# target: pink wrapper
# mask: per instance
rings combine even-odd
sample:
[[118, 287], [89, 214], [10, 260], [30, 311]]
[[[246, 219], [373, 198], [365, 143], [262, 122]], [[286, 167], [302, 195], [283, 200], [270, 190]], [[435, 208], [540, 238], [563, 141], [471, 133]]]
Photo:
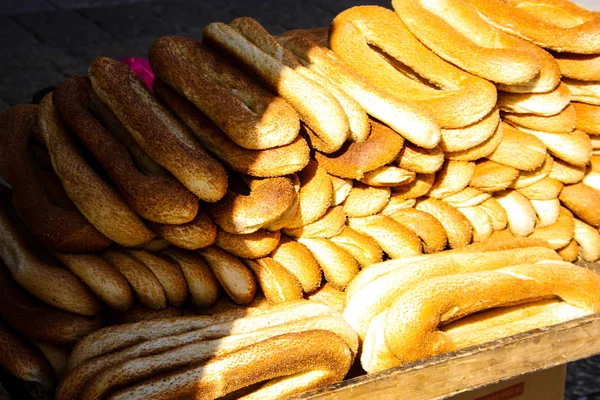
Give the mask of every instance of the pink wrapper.
[[151, 90], [155, 74], [154, 74], [147, 59], [143, 58], [135, 57], [120, 59], [119, 61], [129, 66], [132, 70], [146, 85]]

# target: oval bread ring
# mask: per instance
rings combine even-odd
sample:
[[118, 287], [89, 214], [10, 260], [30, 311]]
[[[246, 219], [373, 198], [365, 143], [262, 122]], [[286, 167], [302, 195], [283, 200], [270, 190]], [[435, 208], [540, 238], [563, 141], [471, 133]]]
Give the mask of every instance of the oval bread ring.
[[478, 205], [489, 199], [492, 195], [488, 193], [483, 192], [473, 187], [467, 187], [459, 192], [453, 195], [445, 197], [443, 200], [454, 207], [458, 208], [463, 207], [473, 207]]
[[241, 17], [231, 21], [230, 26], [239, 32], [260, 49], [289, 67], [302, 74], [324, 88], [339, 102], [345, 113], [349, 122], [349, 139], [359, 142], [365, 140], [369, 133], [370, 129], [367, 115], [357, 101], [329, 81], [328, 77], [305, 67], [295, 58], [293, 54], [286, 49], [273, 37], [254, 19], [247, 17]]
[[[296, 174], [292, 174], [284, 177], [290, 179], [294, 191], [292, 203], [288, 209], [272, 221], [264, 225], [262, 228], [271, 231], [277, 231], [284, 228], [288, 219], [294, 216], [298, 209], [299, 205], [300, 180]], [[251, 192], [263, 182], [263, 179], [258, 179], [247, 176], [242, 176], [241, 178], [245, 183], [250, 191]]]
[[600, 75], [600, 57], [596, 54], [586, 54], [564, 53], [554, 52], [553, 56], [558, 64], [563, 77], [584, 81], [596, 81]]
[[251, 260], [244, 260], [244, 262], [252, 271], [256, 277], [262, 291], [269, 302], [275, 304], [284, 303], [302, 299], [303, 295], [302, 287], [299, 280], [289, 271], [270, 256]]
[[448, 240], [448, 246], [453, 249], [458, 249], [464, 247], [472, 241], [473, 229], [467, 218], [454, 207], [442, 201], [431, 198], [427, 198], [417, 202], [415, 209], [426, 212], [434, 216], [443, 226], [447, 234]]
[[163, 256], [157, 254], [153, 254], [142, 250], [124, 250], [129, 256], [133, 257], [146, 266], [155, 276], [163, 288], [168, 304], [174, 306], [181, 306], [186, 300], [188, 293], [188, 287], [183, 274], [178, 264]]
[[600, 83], [598, 80], [594, 81], [580, 81], [567, 78], [563, 78], [563, 82], [568, 88], [571, 93], [571, 99], [572, 101], [584, 103], [594, 105], [600, 105]]
[[217, 49], [242, 65], [253, 74], [259, 77], [262, 83], [285, 99], [296, 111], [302, 121], [306, 123], [324, 145], [319, 150], [329, 153], [338, 150], [348, 137], [349, 127], [348, 119], [340, 103], [328, 92], [315, 82], [290, 68], [260, 49], [245, 37], [243, 33], [223, 23], [216, 22], [205, 26], [203, 33], [203, 43]]
[[119, 272], [114, 266], [97, 254], [78, 254], [56, 253], [52, 254], [85, 284], [90, 288], [99, 299], [113, 309], [121, 311], [125, 311], [131, 308], [134, 303], [134, 296], [127, 280]]
[[[576, 166], [586, 166], [592, 155], [592, 145], [589, 135], [581, 131], [575, 131], [571, 133], [552, 133], [529, 130], [527, 132], [532, 134], [545, 144], [548, 150], [554, 157]], [[519, 129], [524, 130], [524, 128]]]
[[40, 251], [39, 245], [32, 241], [27, 232], [22, 229], [16, 220], [12, 218], [7, 197], [8, 189], [1, 189], [0, 194], [0, 238], [0, 257], [6, 264], [10, 273], [17, 283], [28, 292], [42, 301], [56, 308], [78, 314], [89, 316], [98, 315], [101, 311], [101, 304], [97, 297], [68, 269], [46, 262]]
[[265, 150], [248, 150], [237, 145], [223, 134], [219, 129], [190, 102], [159, 79], [154, 79], [153, 89], [158, 98], [168, 106], [191, 130], [195, 137], [208, 151], [234, 171], [258, 177], [270, 177], [286, 175], [296, 172], [304, 168], [308, 163], [310, 150], [305, 139], [299, 136], [288, 145]]
[[447, 234], [442, 224], [432, 215], [426, 212], [412, 208], [408, 208], [395, 211], [389, 215], [392, 219], [411, 230], [421, 239], [423, 248], [423, 253], [434, 253], [444, 250], [447, 244], [448, 239]]
[[316, 238], [329, 238], [338, 234], [343, 230], [346, 220], [346, 215], [343, 206], [336, 206], [328, 209], [328, 211], [318, 220], [302, 227], [290, 229], [284, 229], [283, 232], [287, 235], [297, 238], [301, 237]]
[[549, 243], [552, 248], [556, 250], [563, 248], [569, 244], [574, 238], [574, 233], [575, 225], [573, 215], [563, 207], [559, 207], [560, 214], [554, 223], [546, 225], [538, 224], [534, 230], [529, 236], [531, 238], [544, 240]]
[[576, 262], [579, 256], [579, 246], [577, 242], [573, 239], [568, 245], [561, 249], [557, 250], [557, 253], [562, 257], [564, 261], [571, 262]]
[[309, 249], [304, 245], [296, 241], [291, 239], [284, 235], [281, 239], [278, 246], [271, 252], [270, 257], [277, 262], [297, 278], [301, 285], [304, 293], [311, 293], [318, 289], [321, 284], [322, 278], [322, 272], [319, 264]]
[[592, 156], [586, 170], [585, 176], [582, 181], [585, 184], [597, 190], [600, 190], [600, 156]]
[[391, 191], [389, 187], [370, 186], [360, 183], [356, 183], [353, 187], [343, 204], [343, 209], [346, 215], [350, 217], [362, 217], [376, 214], [382, 211], [390, 199]]
[[52, 307], [35, 298], [19, 285], [11, 276], [4, 262], [0, 260], [0, 315], [4, 321], [27, 338], [54, 344], [73, 344], [88, 334], [99, 329], [103, 325], [99, 316], [89, 317]]
[[[536, 228], [540, 227], [544, 227], [552, 225], [556, 223], [561, 215], [562, 209], [560, 202], [558, 198], [554, 198], [547, 200], [530, 200], [533, 207], [537, 215]], [[568, 243], [563, 243], [561, 246], [555, 247], [555, 249], [563, 247]]]
[[313, 301], [325, 304], [332, 308], [340, 313], [342, 313], [345, 306], [345, 292], [336, 289], [330, 284], [327, 282], [313, 293], [306, 296], [307, 300]]
[[[540, 73], [540, 65], [530, 43], [504, 32], [485, 21], [467, 2], [448, 0], [442, 3], [435, 4], [417, 0], [392, 0], [393, 8], [406, 26], [422, 43], [442, 58], [464, 70], [487, 80], [508, 85], [522, 84], [532, 80]], [[558, 68], [556, 82], [561, 78]]]
[[160, 252], [180, 265], [179, 266], [187, 283], [192, 303], [195, 307], [202, 308], [207, 308], [215, 304], [218, 298], [220, 287], [214, 275], [205, 260], [198, 254], [194, 252], [176, 248], [170, 248]]
[[506, 211], [495, 198], [492, 197], [479, 205], [477, 207], [483, 210], [487, 213], [490, 218], [492, 225], [493, 231], [497, 231], [506, 230], [508, 223], [508, 217]]
[[226, 59], [192, 39], [174, 36], [158, 38], [149, 50], [149, 59], [152, 67], [157, 76], [194, 104], [200, 111], [211, 119], [234, 143], [243, 148], [251, 150], [260, 150], [289, 144], [297, 137], [300, 127], [298, 116], [295, 111], [285, 100], [272, 94], [234, 66]]
[[[590, 290], [600, 290], [600, 280], [592, 272], [568, 263], [554, 263], [514, 266], [492, 271], [484, 271], [471, 274], [437, 278], [425, 281], [412, 288], [396, 299], [387, 312], [385, 326], [385, 342], [394, 355], [403, 363], [454, 350], [454, 345], [435, 328], [443, 322], [486, 309], [504, 305], [523, 303], [545, 297], [557, 296], [571, 304], [590, 312], [600, 309], [600, 300], [597, 296], [589, 297], [583, 294]], [[431, 307], [441, 311], [435, 317], [423, 324], [423, 312]], [[489, 293], [494, 289], [499, 294], [490, 299]], [[458, 288], [450, 292], [442, 289], [448, 287]]]
[[486, 211], [481, 209], [477, 207], [461, 207], [457, 208], [469, 221], [473, 228], [473, 242], [483, 242], [489, 239], [493, 232], [493, 225], [491, 219], [489, 215]]
[[564, 186], [563, 183], [549, 176], [531, 185], [521, 188], [515, 189], [520, 193], [531, 200], [548, 200], [553, 199], [558, 197]]
[[174, 245], [185, 249], [194, 250], [208, 246], [214, 243], [216, 238], [217, 230], [216, 226], [205, 211], [200, 209], [192, 221], [184, 224], [175, 225], [147, 223], [151, 230], [158, 236], [166, 240], [170, 243]]
[[512, 185], [519, 176], [519, 170], [515, 168], [484, 159], [481, 161], [476, 163], [474, 174], [469, 184], [472, 187], [485, 192], [494, 192], [506, 189]]
[[248, 304], [254, 299], [257, 288], [257, 284], [253, 275], [244, 264], [233, 255], [215, 246], [210, 246], [199, 250], [200, 255], [206, 260], [214, 275], [230, 298], [237, 304], [243, 305]]
[[343, 178], [339, 178], [333, 175], [328, 175], [331, 181], [333, 190], [331, 206], [335, 206], [339, 205], [344, 202], [351, 190], [353, 186], [353, 180]]
[[147, 220], [159, 223], [176, 224], [186, 223], [192, 220], [198, 211], [198, 198], [171, 176], [165, 175], [150, 175], [137, 169], [126, 147], [115, 138], [92, 114], [90, 108], [90, 98], [91, 86], [88, 79], [83, 77], [71, 77], [63, 81], [53, 92], [53, 99], [58, 115], [71, 132], [91, 151], [127, 203], [131, 206], [134, 211]]
[[439, 199], [458, 193], [468, 186], [475, 173], [476, 165], [474, 162], [464, 161], [446, 160], [442, 168], [436, 173], [436, 178], [428, 195], [428, 196]]
[[555, 159], [551, 170], [549, 176], [565, 184], [574, 184], [579, 182], [583, 180], [585, 176], [586, 172], [586, 168], [581, 166], [575, 166], [564, 161], [559, 159]]
[[419, 173], [433, 173], [437, 171], [442, 167], [444, 160], [444, 154], [440, 148], [436, 147], [429, 149], [418, 147], [411, 143], [406, 143], [396, 160], [398, 166], [407, 170]]
[[315, 158], [321, 166], [331, 175], [343, 178], [359, 179], [366, 173], [374, 170], [384, 165], [389, 164], [397, 157], [404, 145], [404, 139], [399, 135], [384, 125], [370, 119], [371, 125], [371, 132], [369, 136], [365, 141], [358, 143], [349, 143], [345, 145], [337, 152], [333, 154], [324, 154], [319, 152], [315, 152]]
[[584, 222], [595, 227], [600, 227], [600, 215], [597, 211], [600, 206], [600, 192], [582, 183], [578, 183], [571, 185], [566, 185], [561, 192], [559, 197], [563, 205], [569, 209], [572, 213]]
[[[12, 187], [13, 203], [26, 226], [41, 243], [53, 249], [63, 252], [91, 252], [103, 249], [112, 242], [100, 233], [75, 207], [70, 201], [66, 195], [63, 196], [71, 206], [65, 207], [50, 198], [36, 172], [35, 162], [29, 152], [28, 147], [37, 123], [38, 105], [17, 105], [0, 114], [0, 124], [3, 128], [2, 146], [1, 153], [2, 162], [6, 164], [2, 166], [2, 177], [10, 183]], [[54, 176], [51, 182], [58, 181], [58, 177]]]
[[517, 93], [499, 92], [497, 104], [501, 111], [525, 114], [534, 114], [544, 116], [549, 116], [558, 114], [568, 106], [571, 100], [575, 100], [571, 93], [571, 90], [564, 81], [555, 89], [546, 93]]
[[105, 260], [113, 265], [126, 279], [142, 304], [152, 309], [163, 309], [167, 307], [167, 302], [164, 290], [158, 279], [150, 269], [137, 259], [121, 250], [121, 251], [113, 248], [104, 251], [101, 255]]
[[406, 185], [398, 187], [392, 188], [393, 197], [408, 199], [415, 199], [425, 195], [430, 191], [433, 184], [435, 180], [435, 174], [417, 174], [414, 181]]
[[348, 226], [352, 229], [358, 232], [373, 238], [387, 255], [394, 259], [414, 256], [422, 253], [422, 246], [420, 238], [410, 229], [399, 223], [389, 216], [381, 215], [366, 216], [368, 217], [352, 218], [348, 218]]
[[576, 125], [577, 129], [587, 133], [596, 135], [600, 134], [600, 106], [596, 106], [594, 105], [577, 102], [572, 102], [572, 105], [575, 110], [576, 114]]
[[224, 230], [230, 233], [245, 234], [254, 232], [276, 220], [292, 207], [296, 197], [296, 193], [289, 178], [283, 177], [267, 178], [259, 182], [251, 191], [249, 195], [229, 193], [218, 203], [207, 205], [207, 209], [216, 223]]
[[359, 265], [352, 255], [330, 240], [323, 238], [302, 238], [295, 239], [308, 248], [319, 264], [326, 280], [336, 289], [343, 291], [356, 275], [359, 270]]
[[355, 71], [337, 55], [323, 44], [328, 42], [328, 29], [317, 33], [321, 38], [318, 43], [314, 41], [315, 37], [309, 30], [299, 30], [288, 32], [278, 38], [279, 42], [294, 54], [303, 65], [326, 77], [355, 100], [372, 116], [385, 124], [413, 143], [426, 148], [434, 147], [440, 140], [440, 128], [431, 113], [419, 107], [373, 85], [363, 76]]
[[170, 243], [164, 239], [159, 237], [160, 238], [155, 238], [152, 240], [139, 246], [134, 247], [134, 248], [154, 253], [161, 251], [171, 246], [171, 243]]
[[579, 254], [583, 260], [591, 262], [597, 261], [600, 257], [600, 232], [595, 228], [576, 218], [574, 220], [574, 239], [579, 246]]
[[[440, 58], [417, 40], [394, 12], [385, 8], [372, 6], [363, 6], [349, 9], [337, 15], [331, 24], [329, 40], [331, 47], [337, 55], [381, 90], [423, 107], [432, 113], [442, 127], [449, 128], [463, 127], [480, 120], [491, 112], [496, 102], [496, 89], [490, 82], [466, 73]], [[431, 86], [412, 79], [397, 70], [406, 66], [411, 69], [410, 74], [419, 74], [422, 78], [422, 82], [436, 82]], [[434, 146], [424, 146], [420, 143], [416, 144], [429, 148]]]
[[389, 215], [393, 213], [398, 210], [409, 208], [413, 208], [416, 204], [417, 199], [407, 199], [403, 198], [403, 196], [392, 193], [388, 202], [384, 208], [379, 212], [384, 215]]
[[360, 180], [361, 183], [371, 186], [382, 186], [386, 187], [403, 186], [413, 181], [416, 177], [416, 173], [406, 169], [390, 165], [386, 165], [374, 170], [366, 173]]
[[330, 240], [350, 254], [360, 265], [363, 268], [365, 268], [372, 264], [373, 264], [383, 261], [383, 251], [377, 242], [372, 237], [358, 232], [346, 225], [343, 230], [339, 235], [333, 236]]
[[503, 131], [502, 139], [498, 147], [486, 157], [495, 162], [525, 171], [533, 170], [539, 167], [546, 159], [546, 147], [543, 142], [532, 134], [517, 129], [505, 123], [501, 123]]
[[500, 119], [499, 108], [494, 108], [490, 113], [481, 120], [461, 128], [449, 129], [441, 129], [441, 139], [438, 146], [444, 153], [457, 152], [468, 150], [481, 145], [492, 137], [497, 130]]
[[503, 120], [511, 124], [528, 129], [539, 131], [555, 133], [570, 133], [575, 130], [577, 123], [579, 114], [573, 104], [575, 103], [570, 103], [566, 108], [559, 113], [551, 116], [543, 116], [532, 114], [502, 113]]
[[547, 154], [545, 162], [540, 166], [538, 168], [531, 171], [519, 171], [518, 177], [510, 186], [511, 188], [518, 189], [524, 188], [532, 185], [548, 177], [553, 167], [554, 163], [554, 159], [551, 154]]
[[508, 228], [513, 235], [522, 236], [528, 236], [535, 229], [536, 213], [532, 205], [530, 200], [516, 191], [508, 189], [504, 191], [494, 193], [495, 198], [505, 210], [508, 218]]
[[509, 33], [531, 41], [541, 47], [550, 49], [560, 52], [568, 52], [586, 54], [600, 53], [600, 32], [597, 13], [587, 10], [571, 2], [565, 0], [537, 2], [530, 4], [521, 0], [512, 0], [508, 2], [497, 0], [488, 1], [484, 0], [467, 0], [483, 16], [497, 27]]
[[499, 146], [502, 141], [504, 133], [503, 124], [499, 123], [495, 131], [488, 139], [477, 145], [465, 150], [450, 152], [445, 152], [445, 158], [460, 161], [474, 161], [486, 157], [495, 151]]
[[227, 176], [223, 166], [209, 155], [194, 139], [190, 131], [160, 103], [128, 66], [106, 57], [99, 57], [90, 65], [88, 73], [94, 91], [101, 101], [106, 104], [134, 138], [140, 147], [157, 163], [169, 171], [189, 190], [204, 201], [215, 202], [225, 195], [227, 187]]
[[82, 157], [57, 114], [53, 101], [52, 92], [40, 102], [38, 120], [40, 132], [51, 157], [53, 166], [68, 196], [87, 219], [102, 233], [110, 239], [124, 246], [135, 246], [151, 240], [155, 236], [144, 224], [137, 214], [127, 205], [112, 186], [101, 179]]
[[266, 256], [278, 247], [280, 240], [280, 231], [271, 232], [262, 229], [249, 234], [235, 234], [229, 233], [219, 228], [216, 235], [215, 245], [238, 257], [245, 258], [258, 258]]

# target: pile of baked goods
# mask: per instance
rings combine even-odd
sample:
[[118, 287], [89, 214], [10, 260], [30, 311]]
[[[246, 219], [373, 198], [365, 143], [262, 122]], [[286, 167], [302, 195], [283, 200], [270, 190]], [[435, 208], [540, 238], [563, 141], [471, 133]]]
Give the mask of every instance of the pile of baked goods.
[[26, 382], [59, 399], [152, 398], [277, 398], [343, 380], [355, 359], [370, 373], [474, 344], [600, 312], [600, 276], [571, 262], [600, 258], [600, 17], [565, 0], [392, 0], [392, 10], [368, 5], [342, 11], [327, 28], [287, 32], [276, 39], [251, 17], [207, 25], [201, 42], [183, 37], [160, 37], [149, 50], [149, 60], [156, 77], [150, 90], [124, 63], [101, 56], [90, 65], [87, 77], [69, 77], [37, 105], [18, 105], [0, 114], [0, 175], [11, 187], [0, 187], [0, 336], [0, 365]]

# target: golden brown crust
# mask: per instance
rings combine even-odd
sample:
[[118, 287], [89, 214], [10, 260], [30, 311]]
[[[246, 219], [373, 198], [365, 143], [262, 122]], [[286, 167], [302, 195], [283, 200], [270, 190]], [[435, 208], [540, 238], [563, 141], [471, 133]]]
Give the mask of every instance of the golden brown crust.
[[350, 254], [357, 261], [358, 261], [362, 268], [365, 268], [372, 264], [379, 262], [383, 260], [383, 251], [377, 242], [370, 236], [358, 232], [346, 225], [340, 234], [333, 236], [330, 240]]
[[298, 228], [288, 229], [284, 229], [283, 232], [287, 235], [298, 238], [300, 237], [325, 238], [329, 238], [338, 234], [343, 230], [346, 220], [346, 215], [343, 206], [336, 206], [328, 209], [326, 213], [321, 218], [310, 224]]
[[279, 231], [270, 232], [262, 229], [249, 234], [235, 234], [229, 233], [219, 228], [216, 236], [215, 245], [232, 254], [242, 258], [258, 258], [266, 256], [277, 248], [279, 244], [281, 235]]
[[571, 94], [572, 101], [580, 102], [595, 105], [600, 105], [600, 85], [598, 81], [581, 81], [567, 78], [563, 78], [563, 82], [568, 88]]
[[383, 210], [390, 198], [391, 192], [390, 187], [383, 187], [371, 186], [360, 183], [356, 183], [353, 187], [343, 204], [343, 210], [348, 217], [362, 217], [376, 214]]
[[465, 161], [447, 160], [444, 164], [440, 171], [436, 172], [436, 177], [431, 189], [428, 193], [428, 196], [439, 199], [458, 193], [468, 186], [475, 173], [476, 165], [474, 162]]
[[485, 192], [493, 192], [503, 190], [509, 187], [519, 176], [519, 170], [515, 168], [494, 162], [490, 160], [484, 160], [476, 163], [474, 175], [469, 183], [470, 186]]
[[572, 105], [575, 110], [576, 114], [576, 125], [577, 129], [590, 134], [600, 134], [600, 106], [588, 104], [577, 102], [572, 102]]
[[208, 246], [214, 243], [216, 238], [217, 230], [215, 223], [211, 220], [206, 211], [200, 209], [193, 220], [187, 223], [176, 225], [148, 223], [148, 225], [156, 235], [166, 240], [173, 245], [186, 249], [194, 250]]
[[574, 238], [569, 244], [561, 249], [557, 250], [557, 253], [561, 256], [563, 260], [569, 262], [576, 262], [579, 256], [579, 246], [576, 240]]
[[575, 224], [573, 215], [565, 207], [560, 207], [558, 218], [551, 224], [538, 224], [532, 233], [527, 237], [544, 240], [550, 244], [551, 248], [557, 250], [563, 248], [569, 244], [574, 238]]
[[597, 211], [600, 206], [600, 192], [582, 183], [578, 183], [571, 185], [566, 185], [561, 192], [560, 197], [560, 201], [576, 216], [583, 221], [595, 227], [600, 227], [600, 215]]
[[535, 169], [541, 165], [546, 160], [546, 147], [543, 142], [531, 134], [522, 131], [514, 128], [506, 123], [501, 123], [503, 132], [502, 139], [498, 147], [486, 157], [492, 161], [518, 169], [527, 171]]
[[507, 189], [507, 190], [495, 193], [494, 197], [501, 205], [505, 209], [508, 220], [508, 228], [513, 235], [522, 236], [527, 236], [535, 229], [536, 214], [530, 200], [525, 197], [518, 192], [513, 190]]
[[570, 103], [567, 107], [558, 114], [547, 116], [543, 116], [532, 114], [502, 113], [503, 120], [515, 125], [529, 129], [540, 131], [556, 133], [569, 133], [576, 129], [579, 119], [579, 112], [576, 111], [575, 103]]
[[272, 258], [296, 277], [300, 283], [305, 293], [312, 293], [321, 285], [322, 275], [321, 267], [309, 249], [304, 245], [296, 241], [291, 239], [284, 235], [276, 249], [270, 254]]
[[465, 161], [473, 161], [483, 157], [486, 157], [493, 153], [498, 147], [502, 141], [504, 132], [502, 124], [500, 122], [491, 136], [479, 144], [464, 150], [460, 150], [446, 153], [445, 155], [446, 159], [460, 160]]
[[447, 244], [448, 237], [443, 225], [432, 215], [426, 212], [411, 208], [406, 208], [394, 212], [388, 215], [397, 222], [411, 230], [422, 240], [423, 248], [423, 253], [434, 253], [444, 250]]
[[563, 183], [549, 176], [548, 176], [543, 179], [531, 185], [521, 188], [515, 189], [520, 193], [531, 200], [549, 200], [558, 197], [564, 186]]
[[542, 141], [550, 153], [555, 157], [575, 166], [586, 166], [592, 155], [592, 144], [590, 138], [586, 133], [577, 130], [570, 133], [554, 133], [534, 131], [527, 131]]
[[414, 180], [416, 176], [415, 172], [402, 168], [391, 165], [386, 165], [374, 170], [366, 173], [360, 180], [360, 182], [366, 185], [381, 187], [394, 187], [406, 185]]
[[417, 174], [415, 180], [408, 184], [400, 187], [392, 188], [393, 196], [402, 198], [407, 199], [415, 199], [427, 194], [430, 190], [435, 180], [435, 174]]
[[489, 114], [478, 121], [464, 127], [451, 129], [442, 129], [441, 134], [441, 138], [438, 147], [446, 153], [453, 153], [465, 151], [481, 146], [491, 138], [496, 133], [500, 119], [500, 113], [498, 108], [494, 108]]
[[556, 115], [565, 109], [569, 104], [571, 99], [575, 100], [571, 93], [571, 90], [563, 80], [556, 89], [546, 93], [519, 93], [499, 92], [498, 97], [498, 106], [500, 110], [508, 112], [546, 116]]
[[506, 211], [495, 198], [492, 197], [479, 205], [478, 207], [484, 210], [490, 217], [494, 231], [498, 231], [506, 229], [508, 222], [508, 217]]
[[417, 202], [415, 208], [428, 213], [432, 215], [443, 225], [448, 237], [448, 244], [450, 248], [456, 249], [464, 247], [472, 241], [472, 227], [467, 218], [451, 205], [439, 200], [431, 198], [427, 198]]
[[302, 299], [303, 295], [302, 287], [299, 280], [289, 271], [278, 262], [269, 256], [252, 260], [244, 260], [244, 262], [253, 272], [263, 293], [269, 302], [275, 304], [284, 303]]
[[424, 174], [433, 173], [441, 169], [444, 162], [444, 153], [438, 146], [431, 149], [427, 149], [416, 146], [411, 143], [406, 143], [396, 160], [398, 166], [407, 170]]
[[565, 184], [574, 184], [580, 182], [585, 177], [586, 169], [585, 167], [572, 165], [562, 160], [558, 159], [554, 159], [554, 162], [551, 170], [549, 176]]

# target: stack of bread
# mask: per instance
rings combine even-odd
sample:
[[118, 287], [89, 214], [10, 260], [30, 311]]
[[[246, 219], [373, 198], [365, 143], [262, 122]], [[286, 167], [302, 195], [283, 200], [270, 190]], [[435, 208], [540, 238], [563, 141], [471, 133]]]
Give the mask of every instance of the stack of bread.
[[[458, 348], [600, 311], [600, 276], [570, 262], [600, 259], [600, 153], [600, 103], [599, 84], [600, 18], [564, 0], [445, 0], [441, 1], [392, 0], [393, 10], [368, 5], [345, 10], [325, 29], [291, 31], [275, 39], [256, 21], [249, 18], [207, 25], [201, 42], [181, 37], [159, 37], [148, 52], [156, 78], [151, 90], [125, 65], [103, 56], [91, 63], [87, 77], [69, 77], [37, 105], [18, 105], [0, 114], [0, 174], [12, 187], [0, 187], [0, 296], [0, 331], [12, 348], [0, 362], [36, 366], [36, 373], [9, 372], [49, 388], [69, 371], [58, 392], [59, 399], [196, 397], [201, 392], [212, 399], [251, 386], [240, 395], [258, 398], [283, 396], [343, 379], [362, 342], [361, 366], [370, 373]], [[131, 323], [98, 330], [108, 320]], [[78, 344], [66, 363], [71, 345], [91, 333]], [[52, 361], [55, 378], [40, 351]], [[212, 316], [181, 316], [201, 312]]]

